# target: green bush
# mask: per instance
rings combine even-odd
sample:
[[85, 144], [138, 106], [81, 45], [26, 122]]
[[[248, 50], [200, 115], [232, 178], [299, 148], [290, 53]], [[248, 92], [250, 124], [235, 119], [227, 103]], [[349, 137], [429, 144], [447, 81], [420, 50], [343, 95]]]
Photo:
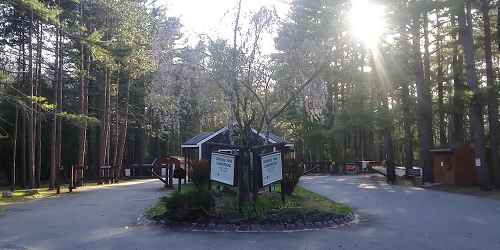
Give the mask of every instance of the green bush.
[[294, 159], [287, 159], [285, 162], [284, 170], [285, 174], [284, 178], [285, 194], [290, 195], [294, 192], [295, 188], [297, 185], [301, 176], [303, 175], [303, 168], [300, 162]]
[[210, 176], [209, 177], [210, 172], [210, 168], [209, 164], [207, 160], [194, 160], [196, 161], [192, 161], [190, 165], [191, 165], [192, 171], [190, 171], [190, 176], [189, 176], [194, 185], [199, 189], [201, 189], [207, 186]]
[[174, 193], [171, 197], [167, 197], [163, 198], [163, 201], [166, 205], [167, 211], [165, 214], [166, 218], [173, 221], [194, 221], [199, 218], [207, 215], [211, 211], [214, 206], [214, 199], [208, 191], [204, 189], [195, 189], [197, 188], [184, 192], [178, 192]]

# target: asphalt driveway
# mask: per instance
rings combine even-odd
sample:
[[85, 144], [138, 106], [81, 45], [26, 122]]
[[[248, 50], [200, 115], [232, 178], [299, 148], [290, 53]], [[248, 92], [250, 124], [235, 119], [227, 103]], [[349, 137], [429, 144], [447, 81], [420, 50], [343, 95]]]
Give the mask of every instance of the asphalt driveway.
[[462, 249], [495, 250], [500, 249], [500, 201], [409, 187], [393, 187], [373, 180], [366, 176], [361, 177], [315, 176], [302, 178], [301, 185], [311, 190], [337, 201], [349, 204], [362, 216], [362, 222], [354, 226], [336, 229], [295, 233], [212, 233], [172, 232], [155, 225], [137, 225], [137, 219], [145, 209], [155, 203], [158, 197], [164, 195], [161, 182], [152, 180], [86, 192], [72, 194], [56, 199], [50, 199], [9, 207], [6, 215], [0, 217], [0, 249], [201, 249], [299, 249], [303, 250], [314, 249], [407, 249], [411, 250], [431, 249], [458, 250]]

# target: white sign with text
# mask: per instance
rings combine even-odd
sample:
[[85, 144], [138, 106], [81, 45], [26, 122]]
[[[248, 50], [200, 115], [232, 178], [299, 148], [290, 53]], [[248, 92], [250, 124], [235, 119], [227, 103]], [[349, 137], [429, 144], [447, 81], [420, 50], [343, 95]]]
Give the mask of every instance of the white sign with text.
[[235, 156], [231, 155], [216, 153], [212, 153], [211, 160], [211, 166], [210, 179], [221, 183], [233, 186], [234, 184], [235, 162]]
[[270, 154], [261, 157], [262, 175], [262, 180], [263, 186], [266, 186], [275, 182], [282, 180], [282, 159], [281, 154], [282, 153], [279, 152]]
[[481, 159], [480, 158], [476, 158], [475, 161], [476, 168], [477, 167], [481, 167]]

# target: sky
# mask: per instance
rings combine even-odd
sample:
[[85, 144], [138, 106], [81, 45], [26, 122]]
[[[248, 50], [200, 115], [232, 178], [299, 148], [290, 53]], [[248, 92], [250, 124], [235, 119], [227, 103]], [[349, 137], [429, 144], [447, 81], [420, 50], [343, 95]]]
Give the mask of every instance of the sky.
[[[235, 15], [235, 8], [238, 0], [161, 0], [158, 2], [167, 7], [167, 16], [173, 16], [180, 17], [181, 21], [184, 26], [183, 31], [186, 37], [190, 40], [190, 44], [194, 44], [197, 40], [198, 34], [205, 34], [209, 36], [213, 39], [220, 38], [232, 39], [232, 28]], [[248, 17], [250, 12], [255, 11], [264, 6], [271, 8], [276, 8], [279, 17], [283, 18], [288, 14], [289, 8], [289, 0], [243, 0], [242, 9], [242, 17]], [[273, 35], [264, 38], [263, 45], [263, 51], [270, 51], [274, 48]]]

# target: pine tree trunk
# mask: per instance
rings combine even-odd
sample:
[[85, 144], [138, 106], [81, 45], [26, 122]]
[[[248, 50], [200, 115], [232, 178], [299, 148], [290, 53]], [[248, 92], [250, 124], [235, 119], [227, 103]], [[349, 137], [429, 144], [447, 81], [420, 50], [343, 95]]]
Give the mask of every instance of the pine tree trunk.
[[[462, 40], [462, 36], [461, 32], [457, 30], [457, 34], [454, 35], [455, 40], [453, 44], [453, 56], [452, 60], [453, 82], [454, 93], [452, 98], [453, 102], [452, 109], [452, 127], [451, 131], [450, 142], [454, 144], [461, 144], [465, 143], [464, 126], [464, 115], [465, 111], [464, 102], [464, 95], [465, 87], [463, 77], [463, 56], [459, 49], [459, 45]], [[453, 16], [451, 16], [452, 26], [456, 28], [456, 18]]]
[[14, 129], [13, 136], [14, 134], [13, 145], [13, 160], [11, 178], [11, 191], [14, 192], [16, 188], [16, 171], [17, 165], [16, 167], [17, 159], [17, 145], [18, 133], [18, 129], [19, 111], [17, 106], [16, 104], [15, 111], [15, 118]]
[[[63, 106], [63, 85], [64, 85], [62, 77], [64, 63], [64, 59], [63, 42], [62, 44], [63, 37], [61, 33], [59, 35], [59, 47], [58, 45], [59, 50], [58, 52], [59, 58], [58, 62], [59, 64], [57, 68], [58, 72], [57, 75], [58, 79], [58, 83], [57, 106], [57, 112], [62, 114], [63, 110], [62, 108]], [[62, 119], [58, 117], [57, 122], [57, 127], [56, 150], [56, 155], [57, 167], [64, 168], [62, 164]], [[59, 7], [61, 1], [59, 0]]]
[[27, 151], [26, 145], [27, 141], [26, 139], [27, 121], [28, 121], [25, 110], [21, 110], [21, 135], [20, 133], [21, 140], [21, 156], [20, 154], [21, 160], [21, 167], [22, 185], [23, 187], [27, 187], [27, 174], [26, 153], [26, 149]]
[[104, 90], [102, 104], [103, 104], [103, 108], [101, 114], [101, 118], [100, 137], [99, 155], [98, 168], [106, 165], [106, 154], [107, 150], [106, 148], [107, 136], [106, 131], [107, 133], [107, 128], [108, 120], [107, 122], [108, 114], [107, 116], [108, 109], [107, 104], [108, 104], [107, 100], [108, 92], [108, 72], [106, 68], [104, 75], [104, 87], [103, 85]]
[[117, 158], [117, 162], [115, 163], [118, 167], [118, 173], [121, 173], [121, 171], [124, 155], [127, 140], [128, 124], [129, 100], [130, 92], [130, 79], [127, 78], [126, 82], [125, 80], [126, 85], [125, 90], [125, 97], [123, 103], [122, 102], [121, 106], [123, 109], [123, 116], [122, 114], [123, 119], [122, 123], [123, 123], [119, 137]]
[[413, 150], [412, 143], [413, 135], [411, 127], [413, 123], [411, 118], [410, 103], [410, 97], [409, 92], [408, 83], [404, 82], [406, 83], [402, 83], [402, 92], [401, 90], [402, 97], [403, 113], [404, 147], [404, 166], [408, 169], [412, 167], [413, 161]]
[[28, 187], [31, 189], [35, 187], [35, 162], [34, 164], [35, 156], [35, 146], [34, 123], [34, 117], [35, 113], [33, 111], [34, 107], [34, 103], [32, 98], [34, 97], [34, 81], [33, 58], [33, 48], [32, 44], [34, 20], [34, 14], [32, 9], [31, 13], [28, 42], [29, 62], [28, 68], [29, 80], [29, 95], [31, 98], [29, 103], [28, 120], [27, 118], [28, 126], [27, 125], [28, 133], [28, 182], [29, 180]]
[[443, 51], [441, 46], [442, 38], [440, 33], [442, 32], [441, 27], [441, 23], [440, 19], [439, 10], [436, 10], [436, 27], [438, 35], [436, 35], [437, 59], [436, 80], [437, 84], [438, 96], [438, 116], [439, 138], [439, 145], [445, 145], [448, 143], [447, 138], [446, 126], [445, 121], [444, 98], [444, 90], [443, 81], [444, 83], [443, 74], [444, 76], [443, 67], [443, 61], [444, 63], [443, 55]]
[[119, 69], [118, 72], [117, 86], [116, 90], [117, 92], [114, 99], [114, 111], [115, 115], [114, 116], [115, 122], [114, 126], [113, 149], [113, 160], [112, 162], [113, 166], [118, 167], [118, 156], [120, 137], [120, 122], [121, 116], [120, 101], [120, 95], [123, 95], [121, 90], [120, 87], [122, 87], [122, 83], [120, 82], [123, 78], [123, 74], [122, 69]]
[[59, 104], [58, 102], [59, 98], [59, 94], [60, 76], [59, 78], [60, 70], [59, 71], [60, 63], [60, 35], [61, 37], [59, 28], [56, 29], [55, 53], [55, 57], [54, 68], [55, 72], [54, 73], [53, 94], [53, 101], [57, 106], [55, 110], [53, 111], [51, 129], [51, 144], [50, 153], [51, 157], [50, 178], [49, 189], [54, 189], [56, 186], [57, 173], [59, 168], [58, 155], [58, 121], [57, 113], [59, 112]]
[[[414, 158], [413, 151], [413, 133], [412, 128], [413, 122], [413, 113], [411, 109], [411, 104], [409, 88], [409, 84], [410, 84], [406, 78], [406, 74], [401, 71], [399, 75], [398, 81], [400, 81], [401, 91], [401, 102], [403, 113], [403, 131], [404, 135], [403, 150], [403, 163], [405, 168], [408, 169], [412, 168]], [[401, 38], [400, 42], [402, 47], [402, 51], [409, 51], [411, 47], [408, 38], [408, 32], [405, 25], [401, 25], [399, 28], [399, 33], [401, 34]], [[398, 61], [402, 66], [408, 62], [409, 56], [401, 54]]]
[[471, 106], [471, 116], [470, 120], [471, 124], [471, 135], [474, 146], [475, 158], [475, 164], [478, 178], [482, 189], [490, 189], [491, 187], [488, 165], [486, 158], [486, 151], [484, 137], [484, 129], [482, 119], [482, 115], [483, 109], [479, 95], [480, 88], [479, 88], [475, 63], [475, 53], [474, 49], [471, 10], [471, 1], [466, 1], [467, 12], [465, 14], [464, 11], [463, 4], [459, 12], [459, 24], [462, 34], [463, 39], [462, 40], [465, 56], [466, 67], [468, 86], [474, 95]]
[[[86, 100], [87, 99], [86, 94], [86, 82], [87, 72], [85, 68], [85, 47], [83, 41], [83, 34], [81, 31], [80, 36], [80, 72], [80, 94], [79, 98], [80, 104], [80, 113], [83, 115], [87, 115], [86, 108], [87, 105]], [[82, 167], [86, 165], [86, 155], [87, 133], [87, 123], [81, 125], [79, 128], [79, 139], [78, 162], [78, 166]], [[80, 25], [83, 26], [84, 24], [83, 20], [84, 8], [83, 10], [84, 4], [83, 6], [84, 1], [80, 1]]]
[[[497, 42], [498, 50], [500, 50], [500, 1], [497, 1], [497, 40], [496, 38]], [[499, 80], [500, 78], [500, 73], [499, 75]]]
[[497, 90], [494, 77], [492, 54], [492, 34], [490, 25], [491, 25], [489, 14], [490, 7], [489, 5], [489, 1], [485, 0], [481, 0], [481, 6], [484, 34], [484, 48], [486, 68], [487, 85], [489, 89], [488, 94], [488, 113], [490, 134], [491, 150], [491, 162], [492, 164], [491, 168], [495, 171], [496, 181], [496, 185], [500, 187], [500, 167], [498, 153], [498, 113]]
[[112, 72], [108, 72], [109, 75], [107, 79], [108, 79], [107, 88], [108, 86], [107, 93], [107, 98], [106, 103], [107, 101], [106, 108], [107, 106], [106, 113], [107, 116], [106, 121], [105, 142], [105, 151], [106, 149], [105, 155], [106, 155], [105, 159], [106, 165], [110, 165], [111, 164], [110, 159], [111, 143], [111, 139], [110, 135], [111, 131], [111, 122], [112, 124], [111, 116], [112, 112], [111, 101], [112, 92], [111, 94], [112, 76], [113, 76]]
[[420, 41], [421, 34], [420, 31], [420, 15], [418, 15], [414, 18], [413, 29], [413, 49], [415, 64], [415, 72], [417, 92], [417, 123], [419, 142], [419, 164], [423, 171], [423, 183], [431, 183], [434, 181], [433, 174], [432, 158], [429, 150], [431, 149], [433, 144], [432, 135], [432, 101], [431, 99], [429, 82], [425, 78], [422, 60]]
[[[36, 155], [36, 187], [38, 188], [40, 187], [41, 177], [42, 151], [41, 153], [42, 141], [42, 135], [41, 133], [42, 129], [41, 118], [37, 114], [36, 125], [36, 149], [35, 147]], [[42, 72], [42, 57], [43, 35], [43, 23], [39, 20], [38, 30], [37, 37], [37, 70], [36, 95], [38, 96], [42, 94], [41, 82]], [[41, 110], [37, 107], [37, 112]]]
[[[388, 183], [393, 184], [395, 184], [396, 180], [395, 170], [394, 155], [394, 150], [392, 134], [392, 128], [386, 128], [388, 129], [384, 129], [384, 136], [383, 134], [384, 146], [385, 163], [387, 174], [387, 179]], [[388, 122], [391, 124], [386, 124], [386, 126], [388, 126], [392, 125], [392, 122]]]
[[[27, 121], [26, 108], [22, 107], [21, 112], [21, 126], [20, 124], [21, 130], [20, 136], [21, 142], [20, 156], [21, 174], [22, 186], [27, 188], [27, 178], [26, 180], [27, 175], [26, 152], [26, 126]], [[24, 38], [24, 33], [23, 36], [21, 50], [21, 58], [22, 79], [21, 83], [19, 87], [21, 92], [25, 94], [26, 84], [27, 80], [26, 67], [26, 57], [25, 44], [26, 42]]]

